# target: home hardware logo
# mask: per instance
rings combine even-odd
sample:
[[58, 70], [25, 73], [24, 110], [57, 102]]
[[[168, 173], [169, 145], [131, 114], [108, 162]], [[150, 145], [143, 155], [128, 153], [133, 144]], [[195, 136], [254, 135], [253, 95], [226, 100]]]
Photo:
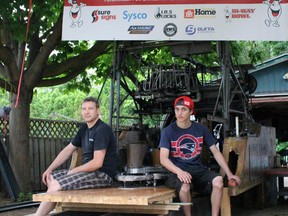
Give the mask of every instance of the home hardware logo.
[[216, 16], [216, 10], [214, 9], [208, 9], [204, 8], [206, 9], [185, 9], [184, 12], [184, 18], [205, 18], [203, 17], [211, 18], [215, 18]]

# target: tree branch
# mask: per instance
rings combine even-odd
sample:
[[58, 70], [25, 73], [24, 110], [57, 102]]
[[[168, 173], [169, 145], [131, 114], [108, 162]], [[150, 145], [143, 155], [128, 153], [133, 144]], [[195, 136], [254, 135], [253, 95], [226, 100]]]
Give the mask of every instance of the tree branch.
[[43, 78], [44, 77], [50, 77], [57, 76], [74, 68], [76, 68], [80, 67], [85, 68], [89, 65], [94, 62], [97, 57], [106, 52], [107, 47], [112, 43], [108, 41], [100, 41], [102, 42], [97, 42], [88, 50], [84, 52], [79, 55], [66, 60], [60, 63], [55, 64], [47, 66], [44, 70]]
[[9, 70], [2, 70], [4, 77], [9, 79], [8, 81], [13, 83], [14, 82], [19, 78], [17, 76], [19, 73], [16, 61], [15, 62], [15, 57], [12, 51], [6, 46], [0, 45], [0, 59], [3, 63], [8, 69]]
[[6, 80], [7, 78], [8, 80], [7, 74], [5, 70], [5, 69], [4, 65], [0, 62], [0, 77]]
[[[36, 58], [41, 49], [43, 44], [42, 43], [41, 39], [39, 37], [40, 27], [39, 25], [35, 25], [35, 28], [32, 34], [31, 35], [31, 39], [28, 46], [29, 50], [29, 54], [27, 60], [27, 68], [29, 68], [32, 64]], [[34, 12], [31, 17], [31, 23], [37, 23], [36, 20], [36, 12]]]
[[33, 63], [25, 75], [25, 79], [28, 87], [32, 88], [37, 85], [37, 84], [42, 78], [42, 76], [43, 68], [49, 57], [51, 53], [55, 48], [57, 44], [61, 39], [62, 25], [62, 14], [60, 14], [57, 21], [54, 26], [52, 33], [53, 31], [53, 33], [49, 35], [41, 50], [35, 59]]
[[47, 87], [63, 84], [69, 81], [77, 76], [83, 72], [83, 69], [78, 69], [80, 70], [75, 70], [69, 73], [67, 76], [59, 78], [49, 79], [45, 79], [40, 82], [37, 86], [38, 87]]
[[16, 90], [15, 86], [12, 85], [8, 82], [0, 78], [0, 88], [4, 89], [8, 91], [11, 91], [15, 93], [16, 91]]

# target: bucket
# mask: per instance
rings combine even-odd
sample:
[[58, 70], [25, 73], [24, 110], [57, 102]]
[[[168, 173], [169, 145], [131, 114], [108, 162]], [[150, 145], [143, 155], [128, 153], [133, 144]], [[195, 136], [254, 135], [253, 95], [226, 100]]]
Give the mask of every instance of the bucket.
[[137, 143], [133, 143], [127, 144], [127, 167], [130, 168], [139, 168], [143, 167], [143, 161], [145, 157], [148, 147], [148, 145], [144, 142], [141, 142]]
[[158, 149], [153, 149], [151, 153], [152, 155], [152, 160], [153, 166], [160, 167], [158, 166], [162, 166], [160, 162], [160, 150]]

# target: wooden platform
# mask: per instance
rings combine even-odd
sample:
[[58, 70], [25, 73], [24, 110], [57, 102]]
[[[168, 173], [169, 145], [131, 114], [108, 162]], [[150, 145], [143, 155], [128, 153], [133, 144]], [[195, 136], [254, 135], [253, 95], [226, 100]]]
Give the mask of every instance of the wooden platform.
[[172, 201], [175, 196], [175, 191], [166, 187], [142, 187], [140, 188], [103, 188], [83, 190], [60, 191], [33, 195], [33, 201], [57, 202], [58, 204], [56, 209], [58, 212], [63, 211], [84, 211], [107, 212], [132, 213], [139, 213], [143, 214], [147, 213], [152, 214], [158, 214], [163, 215], [168, 214], [170, 210], [177, 211], [181, 205], [177, 204], [173, 204]]

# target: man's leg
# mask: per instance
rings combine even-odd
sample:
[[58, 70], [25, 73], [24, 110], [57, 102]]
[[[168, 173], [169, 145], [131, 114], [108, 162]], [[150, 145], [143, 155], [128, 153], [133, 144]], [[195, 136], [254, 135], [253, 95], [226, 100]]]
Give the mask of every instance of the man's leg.
[[[179, 197], [181, 202], [187, 203], [191, 203], [191, 196], [190, 185], [191, 184], [183, 183], [179, 192]], [[187, 216], [191, 216], [191, 206], [189, 205], [183, 205], [184, 215]]]
[[223, 180], [222, 176], [218, 176], [214, 178], [212, 182], [212, 189], [211, 200], [212, 212], [212, 216], [218, 216], [219, 214], [221, 203], [223, 191]]
[[[49, 214], [55, 207], [56, 203], [54, 202], [41, 202], [40, 205], [37, 210], [35, 214], [35, 216], [45, 216]], [[47, 192], [51, 192], [58, 191], [62, 189], [60, 185], [57, 180], [54, 179], [52, 175], [50, 176], [51, 180], [48, 184], [48, 188]]]

